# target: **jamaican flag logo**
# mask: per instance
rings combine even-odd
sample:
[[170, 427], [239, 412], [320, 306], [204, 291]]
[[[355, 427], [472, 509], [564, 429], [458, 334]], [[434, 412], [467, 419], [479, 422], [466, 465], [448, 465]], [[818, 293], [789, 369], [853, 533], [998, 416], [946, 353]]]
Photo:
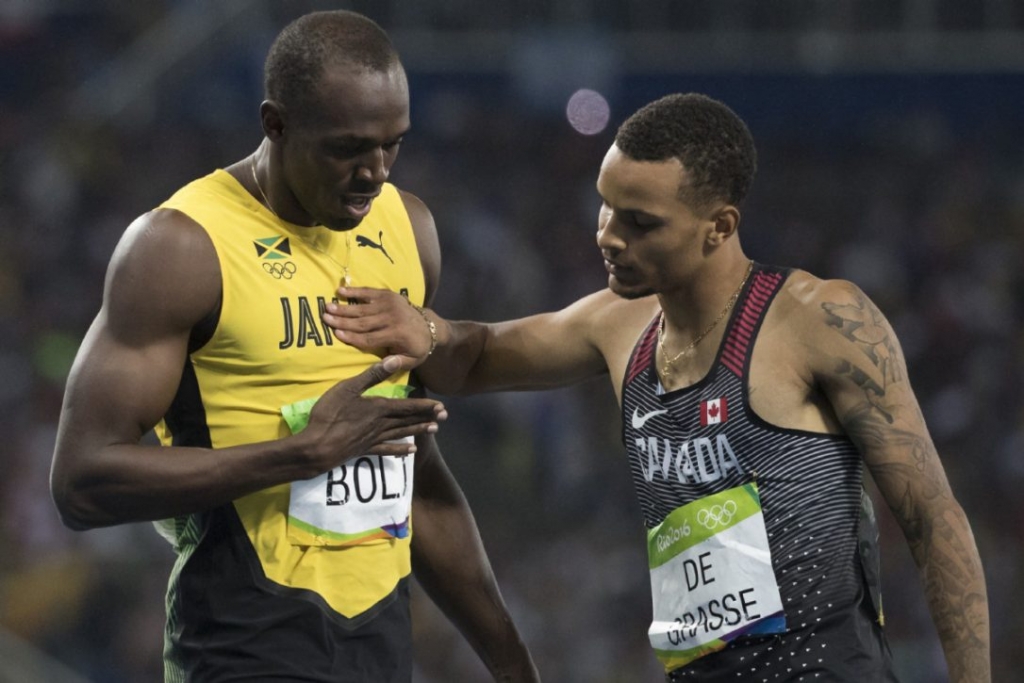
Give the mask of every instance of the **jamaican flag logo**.
[[297, 269], [295, 263], [287, 259], [292, 255], [289, 238], [280, 236], [273, 236], [254, 240], [254, 244], [258, 258], [260, 258], [263, 270], [276, 279], [282, 279], [291, 280]]
[[264, 260], [279, 260], [288, 258], [292, 254], [290, 246], [289, 238], [280, 236], [271, 236], [273, 237], [261, 238], [254, 240], [254, 245], [256, 250], [257, 256]]

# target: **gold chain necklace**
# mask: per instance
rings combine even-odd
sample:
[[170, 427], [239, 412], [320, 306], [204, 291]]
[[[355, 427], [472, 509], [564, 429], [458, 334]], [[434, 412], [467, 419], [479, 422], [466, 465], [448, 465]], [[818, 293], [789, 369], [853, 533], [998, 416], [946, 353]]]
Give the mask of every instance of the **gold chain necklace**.
[[272, 206], [259, 181], [256, 170], [256, 160], [255, 155], [250, 158], [250, 168], [254, 182], [263, 200], [263, 202], [271, 213], [280, 220], [279, 216]]
[[665, 316], [663, 311], [659, 323], [657, 344], [663, 358], [661, 373], [663, 380], [668, 377], [675, 361], [685, 355], [692, 353], [700, 342], [713, 330], [728, 313], [735, 304], [752, 271], [754, 263], [752, 259], [740, 284], [732, 294], [726, 305], [713, 322], [707, 327], [679, 352], [670, 358], [667, 353], [665, 346]]
[[[349, 264], [351, 260], [351, 231], [345, 231], [346, 259], [346, 264], [339, 264], [328, 252], [319, 245], [315, 239], [309, 240], [299, 237], [312, 248], [328, 257], [332, 261], [342, 268], [343, 272], [343, 276], [342, 280], [345, 287], [350, 287], [352, 283]], [[256, 170], [256, 158], [255, 155], [250, 158], [250, 168], [254, 182], [267, 208], [278, 220], [282, 220], [272, 206], [260, 183]]]

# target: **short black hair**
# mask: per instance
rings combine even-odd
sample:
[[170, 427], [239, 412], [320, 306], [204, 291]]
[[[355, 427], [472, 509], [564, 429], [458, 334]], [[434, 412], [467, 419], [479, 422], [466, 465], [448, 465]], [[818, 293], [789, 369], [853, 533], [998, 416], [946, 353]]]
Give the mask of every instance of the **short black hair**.
[[680, 188], [680, 196], [701, 208], [722, 200], [738, 206], [746, 196], [756, 172], [756, 151], [752, 137], [745, 123], [725, 104], [701, 93], [670, 94], [646, 105], [629, 117], [618, 129], [614, 143], [627, 156], [638, 161], [665, 161], [674, 157], [680, 161], [689, 174], [691, 183]]
[[338, 64], [375, 71], [386, 71], [401, 61], [387, 34], [380, 26], [366, 16], [345, 10], [311, 12], [289, 23], [279, 34], [271, 46], [264, 67], [264, 93], [266, 98], [278, 102], [287, 108], [301, 109], [314, 100], [319, 82], [326, 66]]

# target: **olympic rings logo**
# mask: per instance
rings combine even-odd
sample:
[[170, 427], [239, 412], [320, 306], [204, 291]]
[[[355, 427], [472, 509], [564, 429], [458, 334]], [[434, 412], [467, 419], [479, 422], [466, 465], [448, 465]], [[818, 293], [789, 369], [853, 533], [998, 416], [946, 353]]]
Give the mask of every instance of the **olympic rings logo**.
[[737, 506], [734, 501], [730, 500], [721, 505], [717, 504], [700, 510], [697, 515], [697, 522], [709, 530], [712, 530], [719, 526], [726, 526], [731, 522], [737, 510]]
[[263, 262], [262, 266], [265, 271], [276, 279], [283, 279], [290, 280], [296, 272], [297, 268], [293, 262], [288, 261], [283, 263], [277, 263]]

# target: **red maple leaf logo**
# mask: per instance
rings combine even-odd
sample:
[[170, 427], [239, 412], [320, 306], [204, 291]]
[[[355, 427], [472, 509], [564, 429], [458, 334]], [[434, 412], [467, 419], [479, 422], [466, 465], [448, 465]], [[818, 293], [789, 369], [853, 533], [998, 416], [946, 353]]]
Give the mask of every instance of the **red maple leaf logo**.
[[705, 426], [724, 423], [728, 418], [728, 408], [725, 396], [720, 398], [701, 402], [700, 413], [701, 426]]

